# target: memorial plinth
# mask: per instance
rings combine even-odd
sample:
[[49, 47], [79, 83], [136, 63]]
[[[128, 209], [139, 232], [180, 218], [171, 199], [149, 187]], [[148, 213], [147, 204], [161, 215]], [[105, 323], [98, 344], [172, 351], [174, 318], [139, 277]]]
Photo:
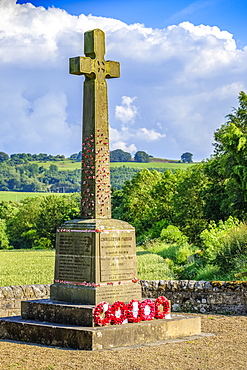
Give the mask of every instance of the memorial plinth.
[[112, 219], [95, 219], [91, 220], [78, 220], [68, 221], [58, 229], [57, 236], [57, 240], [55, 270], [55, 282], [51, 287], [51, 299], [59, 301], [74, 302], [84, 304], [96, 305], [102, 301], [106, 301], [111, 304], [118, 300], [126, 302], [132, 299], [141, 299], [141, 287], [136, 281], [137, 272], [136, 261], [135, 229], [126, 222]]
[[84, 88], [82, 158], [81, 214], [79, 219], [66, 222], [57, 229], [55, 270], [54, 283], [51, 287], [51, 300], [45, 300], [22, 302], [21, 317], [0, 319], [0, 338], [58, 346], [90, 350], [105, 349], [156, 342], [167, 339], [200, 334], [200, 319], [195, 317], [190, 318], [175, 316], [170, 320], [165, 319], [120, 325], [112, 325], [105, 327], [95, 327], [93, 316], [95, 306], [102, 302], [112, 304], [117, 301], [128, 303], [132, 299], [141, 300], [141, 287], [137, 281], [135, 230], [132, 226], [123, 221], [111, 219], [111, 206], [109, 142], [108, 108], [106, 79], [120, 77], [120, 67], [118, 62], [105, 61], [105, 41], [103, 31], [98, 29], [84, 33], [84, 49], [86, 57], [70, 58], [70, 74], [85, 75]]

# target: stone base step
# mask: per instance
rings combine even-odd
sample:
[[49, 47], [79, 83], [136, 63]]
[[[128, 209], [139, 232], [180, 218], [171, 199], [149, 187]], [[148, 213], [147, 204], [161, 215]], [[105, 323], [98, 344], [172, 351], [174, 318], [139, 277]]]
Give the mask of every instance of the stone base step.
[[0, 338], [59, 347], [73, 348], [84, 350], [96, 350], [109, 349], [121, 347], [127, 347], [135, 345], [141, 345], [163, 341], [166, 339], [186, 337], [201, 334], [201, 322], [199, 317], [194, 317], [178, 315], [173, 314], [171, 319], [146, 321], [138, 323], [119, 325], [112, 325], [104, 327], [92, 327], [74, 326], [55, 323], [39, 322], [16, 317], [0, 318]]
[[95, 305], [86, 305], [76, 304], [65, 302], [55, 302], [48, 299], [41, 299], [43, 300], [21, 301], [21, 315], [23, 319], [34, 320], [44, 322], [63, 323], [61, 324], [91, 327], [95, 326], [93, 316], [93, 312]]

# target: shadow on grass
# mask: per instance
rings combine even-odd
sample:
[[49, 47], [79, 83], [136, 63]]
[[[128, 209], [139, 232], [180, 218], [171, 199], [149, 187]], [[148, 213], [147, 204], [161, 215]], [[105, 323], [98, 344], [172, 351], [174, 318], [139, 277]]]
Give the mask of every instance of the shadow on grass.
[[136, 254], [137, 256], [149, 254], [154, 254], [154, 253], [147, 251], [137, 251]]

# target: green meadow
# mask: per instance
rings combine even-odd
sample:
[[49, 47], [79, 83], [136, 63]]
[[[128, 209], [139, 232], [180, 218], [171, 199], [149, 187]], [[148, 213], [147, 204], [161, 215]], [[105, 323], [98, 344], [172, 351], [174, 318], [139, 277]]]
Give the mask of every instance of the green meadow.
[[0, 253], [0, 286], [20, 285], [39, 284], [48, 284], [53, 282], [54, 274], [54, 262], [55, 252], [54, 250], [50, 251], [22, 250], [2, 250]]
[[[28, 197], [46, 196], [47, 195], [51, 193], [39, 192], [20, 192], [4, 191], [0, 191], [0, 201], [9, 201], [18, 202]], [[63, 193], [52, 193], [58, 195], [63, 195]]]
[[[164, 160], [159, 160], [161, 161], [153, 161], [148, 163], [130, 162], [112, 162], [110, 163], [110, 167], [115, 168], [121, 167], [125, 166], [125, 167], [141, 169], [147, 168], [151, 168], [164, 169], [164, 168], [171, 169], [185, 169], [189, 167], [194, 165], [196, 163], [192, 163], [188, 164], [189, 163], [164, 162]], [[68, 159], [67, 159], [63, 161], [55, 161], [39, 162], [35, 161], [30, 163], [35, 163], [39, 166], [43, 166], [43, 167], [48, 169], [51, 165], [56, 165], [60, 171], [65, 171], [66, 170], [70, 171], [81, 168], [81, 163], [79, 162], [74, 162]]]
[[138, 163], [139, 162], [110, 162], [110, 167], [114, 168], [121, 167], [123, 166], [132, 168], [143, 169], [147, 168], [148, 169], [152, 168], [153, 169], [169, 169], [173, 170], [180, 169], [186, 169], [189, 167], [194, 165], [196, 163], [187, 164], [189, 163], [178, 163], [170, 162], [172, 163], [160, 162]]
[[71, 171], [82, 168], [81, 167], [81, 163], [79, 162], [74, 162], [68, 159], [67, 159], [63, 161], [52, 161], [42, 162], [34, 161], [30, 161], [30, 163], [36, 164], [40, 167], [44, 167], [45, 169], [49, 169], [50, 165], [55, 165], [57, 166], [59, 171]]

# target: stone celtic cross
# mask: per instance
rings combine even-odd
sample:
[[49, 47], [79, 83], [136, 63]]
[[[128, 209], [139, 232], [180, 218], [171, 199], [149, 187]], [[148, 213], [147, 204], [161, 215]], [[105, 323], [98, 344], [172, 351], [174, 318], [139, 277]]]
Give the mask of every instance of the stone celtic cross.
[[83, 128], [82, 151], [82, 174], [81, 197], [81, 218], [86, 219], [111, 218], [111, 201], [110, 178], [109, 139], [108, 110], [107, 84], [106, 79], [120, 77], [120, 63], [112, 61], [105, 61], [104, 57], [105, 53], [105, 36], [103, 31], [99, 29], [95, 29], [84, 34], [84, 52], [87, 57], [80, 57], [70, 58], [70, 74], [85, 75], [84, 87], [83, 110]]

